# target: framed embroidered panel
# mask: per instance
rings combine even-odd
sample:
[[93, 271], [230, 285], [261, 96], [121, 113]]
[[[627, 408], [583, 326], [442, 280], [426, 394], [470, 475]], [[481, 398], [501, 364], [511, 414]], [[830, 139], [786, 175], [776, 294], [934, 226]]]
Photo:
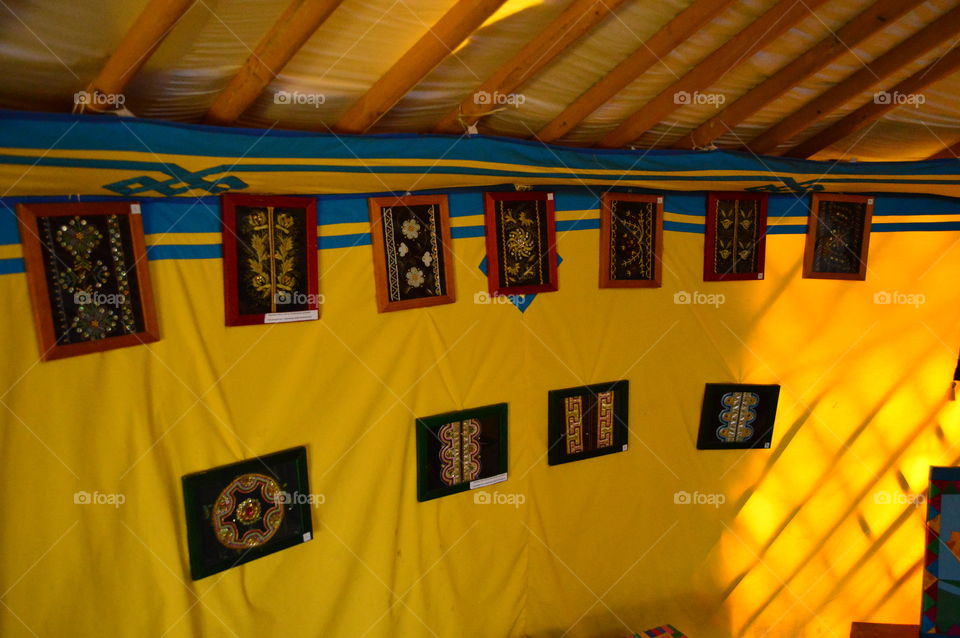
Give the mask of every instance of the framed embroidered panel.
[[182, 480], [186, 517], [191, 576], [196, 580], [312, 539], [311, 503], [315, 500], [308, 488], [306, 447], [298, 447], [265, 456], [183, 476]]
[[558, 290], [555, 218], [553, 193], [527, 191], [523, 192], [485, 192], [485, 218], [489, 290], [492, 295], [524, 294]]
[[416, 419], [416, 430], [418, 474], [418, 501], [424, 501], [501, 482], [507, 480], [507, 403], [493, 405]]
[[148, 266], [139, 203], [99, 202], [95, 203], [71, 203], [17, 204], [17, 214], [29, 289], [42, 360], [49, 360], [158, 341], [159, 333]]
[[708, 384], [705, 389], [697, 445], [698, 449], [748, 449], [770, 448], [780, 389], [780, 385]]
[[803, 278], [865, 280], [874, 198], [866, 196], [815, 193], [812, 197], [804, 255]]
[[447, 198], [445, 195], [369, 198], [372, 243], [374, 254], [374, 269], [378, 310], [382, 312], [452, 303], [456, 300]]
[[551, 391], [548, 395], [548, 464], [555, 465], [627, 450], [628, 429], [627, 425], [629, 382], [625, 380]]
[[704, 281], [761, 280], [764, 276], [765, 244], [767, 228], [767, 195], [759, 193], [725, 192], [713, 192], [708, 195], [705, 227]]
[[926, 538], [922, 591], [920, 635], [933, 637], [960, 636], [960, 534], [960, 467], [930, 467], [929, 493], [927, 497]]
[[663, 196], [608, 192], [602, 195], [600, 218], [600, 287], [660, 287], [662, 268], [661, 262], [663, 234]]
[[312, 198], [299, 197], [228, 194], [222, 196], [224, 280], [226, 325], [230, 326], [314, 320], [319, 318], [316, 200]]

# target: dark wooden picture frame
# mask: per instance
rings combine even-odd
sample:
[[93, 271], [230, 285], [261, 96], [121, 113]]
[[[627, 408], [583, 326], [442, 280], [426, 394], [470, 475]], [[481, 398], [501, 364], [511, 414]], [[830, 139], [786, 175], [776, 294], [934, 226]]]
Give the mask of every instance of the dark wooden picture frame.
[[[186, 475], [181, 478], [184, 500], [191, 578], [197, 580], [273, 553], [311, 540], [313, 531], [311, 505], [314, 497], [309, 490], [306, 448], [302, 446]], [[255, 512], [244, 520], [243, 512], [247, 499]], [[242, 502], [240, 495], [248, 495]]]
[[[368, 200], [373, 252], [377, 307], [380, 313], [452, 303], [456, 300], [455, 282], [448, 203], [447, 195], [414, 195], [371, 198]], [[392, 213], [395, 208], [406, 209], [411, 216], [398, 227]], [[401, 261], [407, 270], [401, 273]], [[390, 217], [385, 217], [385, 210], [390, 210]], [[417, 250], [418, 245], [430, 250]], [[427, 211], [417, 212], [423, 207], [428, 207]], [[412, 251], [407, 245], [408, 241], [414, 247]], [[398, 249], [396, 239], [402, 239]]]
[[[768, 196], [764, 193], [732, 192], [721, 191], [708, 193], [705, 226], [704, 261], [704, 281], [762, 280], [764, 276]], [[756, 223], [751, 225], [754, 230], [744, 229], [747, 233], [752, 233], [744, 242], [736, 231], [727, 245], [720, 245], [725, 229], [719, 227], [719, 203], [727, 201], [756, 201], [758, 206]], [[746, 263], [752, 267], [748, 270], [738, 269], [740, 250], [749, 245], [753, 258]], [[724, 252], [728, 252], [732, 257], [732, 264], [729, 268], [718, 270], [716, 266], [718, 256], [722, 257]], [[744, 228], [735, 218], [732, 222], [733, 227]]]
[[[612, 382], [548, 391], [548, 465], [556, 465], [626, 451], [628, 442], [629, 380]], [[602, 401], [606, 401], [607, 414], [603, 413]]]
[[[158, 341], [160, 336], [150, 276], [139, 204], [134, 202], [85, 202], [81, 203], [22, 203], [17, 205], [17, 215], [26, 273], [41, 357], [45, 361]], [[68, 229], [77, 231], [67, 236]], [[52, 228], [57, 221], [61, 228]]]
[[[865, 280], [874, 204], [874, 197], [870, 196], [826, 193], [814, 193], [811, 197], [811, 201], [805, 245], [803, 267], [803, 278], [851, 280]], [[852, 225], [848, 226], [848, 231], [860, 237], [840, 237], [838, 232], [824, 218], [820, 206], [832, 202], [862, 204], [863, 221], [854, 220]], [[826, 242], [839, 242], [839, 249], [846, 252], [847, 267], [835, 272], [823, 268], [818, 257], [818, 247], [825, 247]], [[854, 240], [854, 246], [848, 243], [849, 238]], [[857, 267], [855, 272], [848, 262]]]
[[[599, 287], [604, 288], [652, 288], [661, 287], [662, 275], [662, 259], [664, 199], [662, 195], [654, 195], [608, 192], [602, 194], [600, 214], [600, 270]], [[623, 221], [616, 210], [618, 202], [650, 204], [652, 217], [643, 228], [638, 223]], [[633, 252], [641, 271], [647, 271], [649, 276], [631, 276], [628, 265], [619, 263], [617, 256], [621, 254], [623, 245], [632, 241], [636, 242]]]
[[704, 393], [697, 442], [697, 450], [768, 449], [771, 445], [781, 385], [771, 384], [706, 383]]
[[[502, 403], [416, 419], [417, 481], [417, 499], [421, 502], [501, 482], [507, 480], [508, 462], [508, 441], [507, 436], [508, 404]], [[442, 460], [445, 447], [453, 450], [447, 464], [457, 465], [448, 478], [444, 479], [444, 468]], [[471, 432], [464, 432], [463, 427], [467, 421], [473, 421], [475, 426]], [[465, 458], [468, 454], [472, 457], [469, 463], [472, 464], [471, 475], [465, 476], [468, 463]], [[454, 459], [460, 459], [460, 464], [454, 463]]]
[[[555, 210], [553, 193], [542, 191], [523, 191], [519, 192], [488, 192], [484, 193], [485, 205], [485, 233], [488, 263], [489, 291], [491, 295], [520, 295], [558, 290]], [[525, 284], [510, 283], [509, 269], [520, 265], [507, 263], [511, 260], [510, 251], [531, 263], [539, 273], [539, 283]], [[533, 220], [521, 210], [519, 219], [513, 218], [513, 209], [507, 209], [511, 203], [534, 203], [536, 209]], [[513, 224], [515, 220], [517, 227], [506, 229], [505, 224]]]
[[[316, 199], [311, 197], [237, 194], [221, 195], [223, 242], [225, 321], [227, 326], [236, 326], [318, 320], [320, 307], [317, 235]], [[242, 209], [264, 209], [264, 223], [252, 228], [243, 228], [238, 220]], [[248, 288], [242, 288], [241, 278], [262, 278], [268, 280], [255, 287], [265, 298], [253, 300]], [[281, 247], [287, 248], [280, 257], [276, 256]], [[271, 264], [262, 271], [265, 259]], [[243, 219], [251, 220], [253, 212]], [[260, 271], [251, 270], [254, 263]], [[278, 273], [277, 259], [282, 270]], [[291, 242], [284, 247], [284, 240]]]

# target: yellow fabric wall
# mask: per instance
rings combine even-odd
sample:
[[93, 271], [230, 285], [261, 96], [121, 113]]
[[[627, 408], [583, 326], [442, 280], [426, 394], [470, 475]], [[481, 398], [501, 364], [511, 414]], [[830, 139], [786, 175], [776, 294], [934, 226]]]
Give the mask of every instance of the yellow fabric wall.
[[[0, 527], [0, 636], [72, 636], [611, 637], [669, 622], [696, 638], [845, 636], [852, 620], [916, 623], [919, 618], [924, 509], [905, 496], [924, 492], [928, 465], [957, 463], [958, 407], [947, 398], [958, 346], [960, 232], [876, 233], [872, 238], [867, 282], [801, 280], [802, 235], [771, 235], [764, 282], [702, 283], [702, 234], [666, 232], [663, 289], [598, 290], [598, 231], [582, 230], [559, 234], [560, 292], [541, 294], [523, 315], [512, 306], [472, 303], [487, 282], [476, 267], [484, 253], [483, 238], [454, 239], [458, 301], [452, 305], [380, 315], [375, 311], [370, 247], [321, 250], [322, 317], [319, 322], [225, 329], [224, 325], [220, 259], [151, 262], [163, 340], [150, 345], [40, 364], [24, 274], [0, 276], [4, 362], [0, 369], [0, 476], [6, 489]], [[326, 498], [314, 511], [315, 540], [200, 581], [190, 582], [180, 476], [301, 444], [308, 446], [310, 489]], [[474, 504], [475, 491], [417, 503], [414, 417], [504, 401], [509, 403], [509, 480], [485, 491], [524, 496], [521, 506]], [[629, 452], [555, 467], [545, 463], [547, 390], [623, 378], [631, 380]], [[701, 452], [694, 449], [704, 382], [782, 383], [772, 450]], [[124, 505], [76, 505], [74, 492], [123, 493]], [[919, 306], [874, 304], [878, 290], [926, 296]], [[674, 304], [678, 291], [723, 294], [720, 306]], [[722, 506], [675, 504], [679, 491], [724, 495]]]

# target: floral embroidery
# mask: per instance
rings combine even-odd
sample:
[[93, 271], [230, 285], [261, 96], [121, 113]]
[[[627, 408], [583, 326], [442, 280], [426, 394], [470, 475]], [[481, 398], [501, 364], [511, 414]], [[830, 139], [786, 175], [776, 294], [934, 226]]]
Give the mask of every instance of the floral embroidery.
[[420, 224], [415, 219], [411, 218], [403, 222], [401, 227], [401, 231], [406, 238], [411, 239], [415, 239], [419, 236]]
[[402, 257], [406, 256], [409, 251], [409, 249], [405, 242], [401, 242], [398, 248], [398, 254]]
[[425, 279], [423, 271], [418, 268], [410, 268], [406, 274], [406, 279], [409, 286], [416, 287], [420, 287], [424, 283]]
[[425, 266], [429, 267], [433, 260], [433, 258], [430, 252], [428, 251], [423, 255], [422, 260]]
[[507, 240], [507, 249], [514, 258], [518, 259], [527, 258], [532, 254], [534, 247], [534, 240], [528, 231], [521, 229], [514, 229], [509, 234]]

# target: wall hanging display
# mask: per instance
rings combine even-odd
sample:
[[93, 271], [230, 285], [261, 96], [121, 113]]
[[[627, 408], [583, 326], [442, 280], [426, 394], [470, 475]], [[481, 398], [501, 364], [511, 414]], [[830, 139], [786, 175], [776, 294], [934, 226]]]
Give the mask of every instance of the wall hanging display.
[[376, 291], [378, 310], [382, 312], [452, 303], [456, 300], [450, 232], [447, 195], [425, 195], [415, 196], [370, 198], [369, 205]]
[[602, 195], [600, 217], [600, 288], [637, 287], [660, 287], [662, 274], [663, 196], [607, 192]]
[[554, 200], [553, 193], [533, 191], [518, 192], [485, 192], [485, 228], [488, 263], [488, 277], [490, 294], [496, 295], [525, 294], [558, 290]]
[[311, 504], [314, 500], [308, 489], [306, 447], [298, 447], [265, 456], [223, 466], [182, 477], [186, 516], [191, 576], [196, 580], [312, 539]]
[[555, 465], [627, 450], [628, 434], [628, 405], [629, 381], [620, 381], [549, 391], [548, 397], [548, 464]]
[[226, 326], [317, 320], [319, 316], [316, 199], [303, 197], [251, 195], [222, 195], [221, 200], [223, 223], [223, 247]]
[[708, 194], [705, 230], [704, 281], [723, 281], [764, 279], [765, 243], [767, 228], [767, 195], [756, 193], [728, 192], [713, 192]]
[[493, 405], [416, 419], [417, 461], [418, 465], [417, 494], [420, 502], [500, 482], [507, 479], [507, 403]]
[[94, 203], [73, 203], [17, 204], [17, 213], [26, 273], [42, 361], [152, 342], [160, 339], [150, 279], [139, 203], [99, 202]]
[[923, 574], [920, 635], [933, 637], [948, 636], [960, 636], [960, 534], [960, 467], [931, 467], [926, 522], [926, 542]]
[[697, 445], [697, 449], [745, 449], [770, 448], [780, 389], [778, 385], [722, 384], [707, 383], [705, 389]]
[[827, 194], [815, 193], [812, 197], [804, 254], [803, 278], [865, 280], [874, 198], [866, 196]]

